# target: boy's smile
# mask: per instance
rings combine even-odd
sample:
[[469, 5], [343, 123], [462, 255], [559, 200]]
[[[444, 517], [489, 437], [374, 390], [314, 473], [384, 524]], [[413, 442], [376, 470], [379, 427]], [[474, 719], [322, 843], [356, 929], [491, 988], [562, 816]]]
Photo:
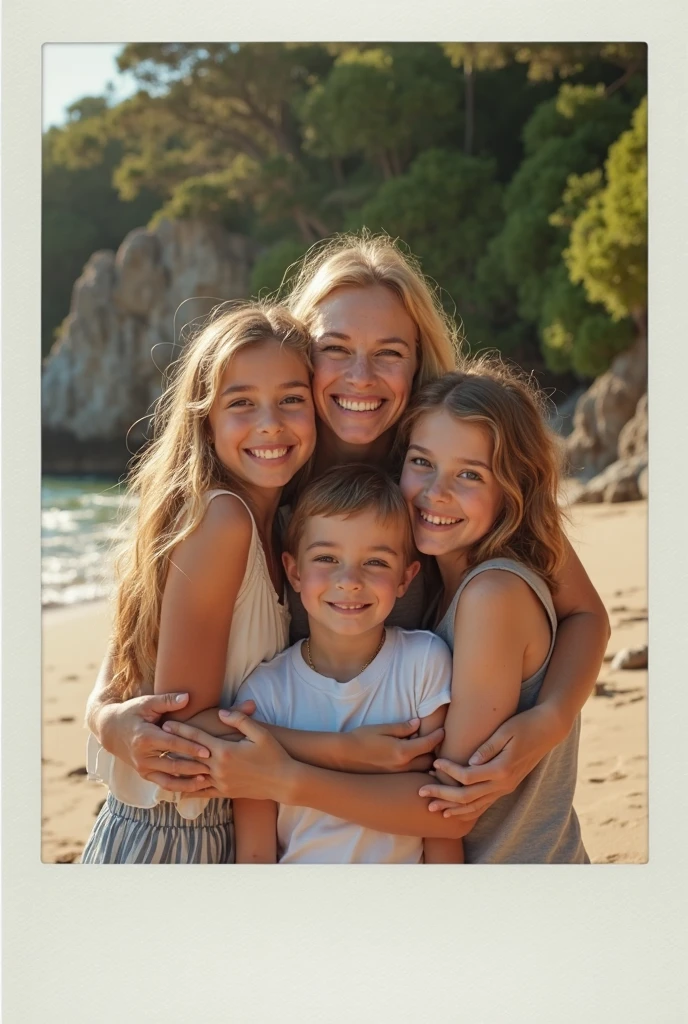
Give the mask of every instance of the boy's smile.
[[290, 583], [300, 595], [308, 615], [313, 640], [318, 646], [325, 645], [334, 653], [338, 636], [347, 638], [347, 652], [357, 659], [359, 642], [365, 647], [377, 643], [384, 622], [398, 597], [402, 596], [420, 567], [417, 561], [408, 564], [405, 524], [400, 520], [380, 521], [372, 510], [352, 515], [313, 516], [306, 520], [296, 557], [286, 551], [282, 557]]

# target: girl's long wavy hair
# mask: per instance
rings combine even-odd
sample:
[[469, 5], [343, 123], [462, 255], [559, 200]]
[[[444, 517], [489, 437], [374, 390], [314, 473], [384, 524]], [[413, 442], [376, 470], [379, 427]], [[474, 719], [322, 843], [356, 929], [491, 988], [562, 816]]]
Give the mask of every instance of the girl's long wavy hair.
[[414, 389], [456, 367], [461, 347], [461, 339], [453, 322], [443, 310], [437, 291], [423, 274], [418, 261], [409, 253], [404, 252], [390, 236], [365, 230], [360, 233], [341, 234], [313, 246], [297, 265], [286, 301], [292, 312], [312, 331], [319, 303], [337, 288], [383, 286], [396, 295], [417, 327], [419, 367], [414, 381]]
[[234, 478], [218, 458], [210, 438], [207, 420], [228, 363], [240, 349], [271, 339], [296, 352], [310, 370], [310, 338], [306, 329], [285, 307], [265, 302], [217, 307], [172, 368], [171, 380], [157, 403], [153, 417], [153, 440], [136, 459], [130, 478], [130, 489], [140, 500], [132, 515], [130, 539], [117, 561], [118, 581], [111, 648], [114, 672], [110, 692], [122, 700], [152, 687], [158, 643], [161, 603], [172, 550], [199, 526], [206, 509], [205, 493], [212, 488], [225, 487], [242, 494], [242, 483]]
[[565, 517], [558, 501], [561, 463], [561, 448], [556, 437], [547, 425], [544, 410], [544, 397], [530, 378], [520, 375], [493, 357], [483, 356], [466, 363], [463, 369], [426, 384], [412, 400], [400, 428], [399, 444], [407, 448], [415, 423], [429, 412], [444, 408], [457, 418], [482, 425], [491, 435], [494, 447], [492, 469], [503, 494], [503, 505], [491, 530], [468, 551], [468, 568], [495, 557], [513, 558], [528, 566], [541, 576], [552, 590], [556, 590], [556, 579], [566, 556]]

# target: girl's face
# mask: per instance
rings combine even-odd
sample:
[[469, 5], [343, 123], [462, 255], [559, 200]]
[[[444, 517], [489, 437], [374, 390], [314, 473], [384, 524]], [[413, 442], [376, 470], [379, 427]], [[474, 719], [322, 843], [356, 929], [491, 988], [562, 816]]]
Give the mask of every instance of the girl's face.
[[501, 509], [504, 494], [492, 471], [493, 442], [488, 430], [481, 425], [458, 418], [446, 409], [438, 409], [421, 415], [413, 428], [400, 483], [411, 516], [415, 542], [421, 552], [438, 557], [451, 553], [466, 551], [484, 537], [491, 529]]
[[313, 396], [318, 417], [341, 441], [356, 445], [369, 445], [396, 424], [408, 404], [415, 372], [418, 368], [417, 327], [398, 298], [387, 287], [376, 285], [368, 287], [343, 287], [336, 289], [319, 303], [313, 329]]
[[208, 417], [210, 432], [219, 459], [233, 475], [247, 484], [263, 488], [282, 488], [305, 463], [313, 452], [316, 437], [314, 411], [308, 369], [294, 351], [282, 346], [273, 338], [239, 349], [230, 361], [224, 372], [218, 392]]

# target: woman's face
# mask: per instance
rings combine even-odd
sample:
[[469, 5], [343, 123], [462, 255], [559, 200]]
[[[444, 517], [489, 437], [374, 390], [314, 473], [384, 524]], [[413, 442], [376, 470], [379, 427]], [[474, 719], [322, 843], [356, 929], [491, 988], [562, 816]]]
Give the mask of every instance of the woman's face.
[[248, 485], [268, 489], [283, 487], [305, 463], [312, 453], [315, 445], [315, 421], [308, 370], [297, 354], [271, 338], [239, 349], [226, 367], [215, 399], [208, 417], [208, 424], [218, 458], [234, 476]]
[[366, 287], [343, 287], [336, 289], [319, 303], [312, 331], [314, 339], [313, 358], [313, 397], [318, 417], [341, 441], [354, 445], [368, 445], [395, 426], [407, 406], [418, 362], [417, 327], [396, 295], [383, 285]]
[[501, 509], [503, 492], [492, 471], [493, 441], [487, 429], [479, 424], [460, 419], [445, 409], [437, 409], [421, 415], [413, 427], [401, 477], [400, 485], [409, 508], [416, 545], [419, 551], [437, 557], [467, 550], [483, 538], [491, 529]]

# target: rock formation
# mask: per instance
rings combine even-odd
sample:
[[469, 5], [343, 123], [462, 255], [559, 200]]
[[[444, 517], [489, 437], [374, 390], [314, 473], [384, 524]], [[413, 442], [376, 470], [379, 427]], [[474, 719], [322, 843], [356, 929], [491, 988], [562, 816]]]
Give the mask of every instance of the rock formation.
[[130, 452], [144, 441], [147, 420], [143, 419], [160, 393], [163, 369], [179, 354], [180, 328], [207, 314], [216, 303], [249, 295], [249, 275], [256, 253], [255, 242], [201, 221], [162, 221], [154, 230], [137, 229], [129, 233], [116, 254], [106, 250], [92, 254], [73, 290], [71, 308], [59, 338], [45, 361], [42, 382], [43, 471], [92, 472], [122, 472]]
[[639, 337], [632, 347], [615, 358], [609, 370], [598, 378], [578, 401], [574, 418], [574, 428], [567, 442], [567, 447], [571, 473], [589, 479], [602, 471], [618, 458], [619, 437], [622, 429], [633, 416], [641, 396], [647, 391], [647, 343], [645, 337]]
[[585, 483], [575, 500], [583, 502], [620, 501], [636, 500], [647, 495], [648, 432], [647, 379], [647, 346], [645, 338], [640, 338], [631, 349], [616, 358], [609, 371], [598, 378], [579, 400], [574, 417], [574, 429], [567, 442], [570, 472], [581, 476]]

